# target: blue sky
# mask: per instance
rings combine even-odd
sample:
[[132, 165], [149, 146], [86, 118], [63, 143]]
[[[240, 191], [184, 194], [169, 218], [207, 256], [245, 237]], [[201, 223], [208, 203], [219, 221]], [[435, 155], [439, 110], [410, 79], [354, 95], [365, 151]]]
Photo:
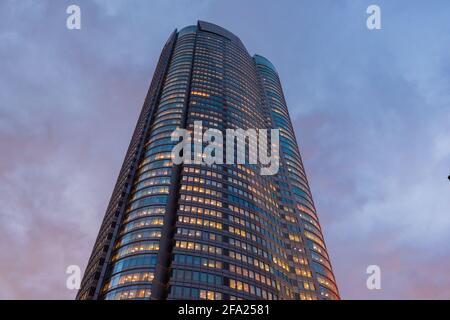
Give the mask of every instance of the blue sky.
[[[204, 20], [221, 25], [238, 35], [251, 53], [258, 53], [270, 59], [279, 72], [342, 297], [347, 299], [450, 298], [450, 182], [446, 179], [450, 172], [450, 26], [448, 1], [200, 1], [99, 1], [54, 1], [6, 0], [0, 2], [0, 174], [0, 253], [0, 298], [73, 298], [76, 293], [65, 288], [66, 266], [77, 263], [84, 269], [162, 47], [172, 30]], [[80, 5], [83, 29], [70, 31], [66, 27], [66, 9], [69, 4]], [[381, 7], [382, 30], [369, 31], [366, 27], [366, 9], [372, 3]], [[366, 289], [366, 267], [373, 264], [380, 265], [382, 273], [382, 290]]]

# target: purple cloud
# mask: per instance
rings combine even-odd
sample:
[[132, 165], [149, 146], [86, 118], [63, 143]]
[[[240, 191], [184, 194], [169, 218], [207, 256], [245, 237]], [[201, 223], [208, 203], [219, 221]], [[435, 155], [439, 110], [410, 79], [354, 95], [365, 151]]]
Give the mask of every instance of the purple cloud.
[[[27, 1], [1, 1], [0, 8], [0, 179], [0, 232], [1, 236], [0, 299], [73, 299], [76, 293], [65, 288], [66, 266], [76, 264], [85, 267], [161, 49], [171, 31], [202, 19], [219, 24], [236, 33], [252, 53], [259, 53], [270, 58], [279, 71], [330, 253], [342, 297], [347, 299], [450, 298], [450, 235], [449, 165], [450, 161], [450, 65], [448, 61], [450, 25], [445, 14], [449, 5], [444, 1], [414, 5], [406, 1], [378, 1], [382, 11], [382, 31], [368, 31], [365, 25], [367, 1], [292, 1], [281, 8], [273, 0], [241, 3], [230, 1], [203, 1], [187, 2], [165, 1], [77, 1], [82, 11], [82, 30], [70, 31], [65, 28], [66, 7], [73, 2]], [[378, 264], [382, 271], [382, 290], [369, 291], [366, 287], [366, 266]]]

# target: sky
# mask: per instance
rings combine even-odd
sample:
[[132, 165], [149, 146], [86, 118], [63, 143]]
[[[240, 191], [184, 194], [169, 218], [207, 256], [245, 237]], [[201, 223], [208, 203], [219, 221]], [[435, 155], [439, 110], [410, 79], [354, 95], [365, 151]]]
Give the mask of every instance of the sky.
[[[450, 181], [446, 178], [450, 173], [450, 25], [448, 1], [317, 0], [297, 1], [166, 0], [162, 1], [130, 0], [53, 1], [2, 0], [0, 7], [0, 299], [73, 299], [77, 291], [66, 289], [66, 267], [77, 264], [84, 270], [163, 45], [172, 31], [203, 20], [223, 26], [239, 36], [251, 54], [258, 53], [270, 59], [279, 72], [342, 299], [450, 299]], [[381, 9], [381, 31], [366, 28], [367, 7], [376, 3]], [[81, 30], [68, 30], [66, 9], [71, 3], [81, 7]], [[369, 290], [366, 286], [368, 265], [378, 265], [381, 270], [381, 290]]]

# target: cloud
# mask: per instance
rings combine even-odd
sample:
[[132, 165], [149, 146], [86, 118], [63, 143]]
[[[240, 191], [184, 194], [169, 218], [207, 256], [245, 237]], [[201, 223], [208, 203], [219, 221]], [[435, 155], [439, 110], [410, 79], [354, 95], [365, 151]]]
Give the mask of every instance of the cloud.
[[[448, 215], [450, 204], [447, 176], [450, 146], [448, 102], [449, 98], [448, 73], [442, 73], [446, 68], [446, 42], [436, 42], [434, 39], [445, 38], [444, 31], [448, 26], [441, 15], [415, 7], [407, 7], [407, 14], [393, 15], [392, 8], [384, 4], [381, 12], [387, 12], [383, 30], [376, 36], [364, 30], [355, 33], [339, 32], [335, 36], [327, 51], [314, 47], [319, 64], [302, 58], [310, 53], [300, 54], [299, 60], [305, 61], [303, 71], [296, 79], [305, 90], [298, 90], [295, 96], [288, 96], [288, 103], [298, 105], [295, 124], [319, 213], [343, 298], [448, 298], [450, 278], [444, 271], [450, 262], [448, 257], [450, 219]], [[385, 285], [380, 292], [368, 291], [365, 287], [365, 268], [371, 264], [380, 264]], [[422, 28], [426, 15], [433, 15], [434, 25]], [[345, 41], [349, 37], [353, 37], [353, 42]], [[423, 47], [417, 48], [419, 41]]]
[[[450, 64], [447, 57], [450, 25], [445, 14], [448, 4], [443, 1], [413, 5], [405, 1], [378, 1], [382, 11], [382, 31], [369, 32], [365, 26], [365, 9], [370, 2], [339, 1], [293, 1], [281, 7], [272, 1], [245, 2], [221, 1], [78, 1], [82, 11], [82, 30], [69, 32], [65, 27], [67, 1], [5, 1], [0, 4], [0, 122], [0, 225], [2, 261], [0, 268], [0, 299], [29, 298], [72, 299], [76, 293], [65, 288], [65, 268], [75, 263], [84, 268], [88, 258], [162, 47], [171, 31], [202, 19], [220, 24], [239, 35], [251, 54], [259, 53], [269, 58], [279, 71], [339, 285], [343, 298], [449, 298], [449, 207], [448, 164], [450, 160], [450, 113]], [[382, 269], [382, 291], [369, 291], [365, 286], [366, 266], [377, 263]]]

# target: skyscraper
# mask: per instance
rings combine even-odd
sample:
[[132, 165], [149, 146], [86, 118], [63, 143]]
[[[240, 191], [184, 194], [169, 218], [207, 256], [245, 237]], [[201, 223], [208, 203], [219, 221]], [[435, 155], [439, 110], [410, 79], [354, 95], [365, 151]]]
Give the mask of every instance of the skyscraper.
[[[201, 21], [194, 25], [172, 33], [164, 47], [89, 261], [77, 298], [86, 299], [339, 299], [338, 291], [281, 86], [277, 71], [270, 61], [259, 55], [251, 57], [238, 37], [217, 25]], [[259, 164], [188, 164], [176, 165], [172, 163], [171, 152], [177, 142], [171, 141], [171, 134], [177, 127], [193, 131], [195, 121], [201, 121], [203, 127], [216, 129], [223, 132], [227, 129], [280, 128], [279, 157], [280, 169], [276, 175], [261, 175], [258, 170]]]

